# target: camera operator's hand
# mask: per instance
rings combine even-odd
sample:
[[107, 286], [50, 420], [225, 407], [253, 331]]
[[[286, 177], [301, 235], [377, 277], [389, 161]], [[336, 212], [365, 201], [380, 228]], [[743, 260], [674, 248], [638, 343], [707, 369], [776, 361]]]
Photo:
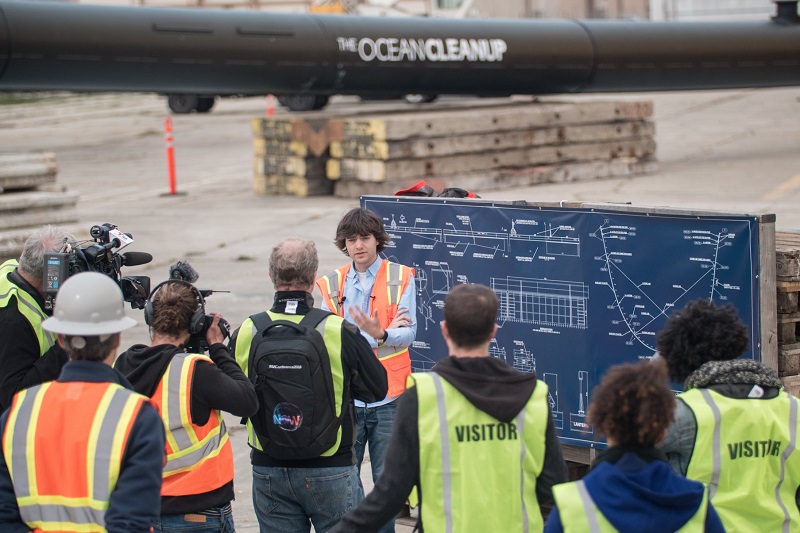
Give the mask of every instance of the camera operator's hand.
[[206, 340], [209, 346], [219, 343], [223, 343], [225, 339], [222, 330], [219, 325], [222, 318], [221, 314], [217, 313], [214, 313], [212, 322], [207, 331], [206, 336]]

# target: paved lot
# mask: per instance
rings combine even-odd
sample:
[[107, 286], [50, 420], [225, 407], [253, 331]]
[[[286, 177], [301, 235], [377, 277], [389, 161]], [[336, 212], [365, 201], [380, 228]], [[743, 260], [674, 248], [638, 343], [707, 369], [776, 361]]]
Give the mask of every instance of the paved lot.
[[[126, 274], [150, 275], [155, 283], [167, 277], [167, 267], [177, 259], [188, 260], [200, 274], [199, 287], [231, 292], [211, 295], [208, 310], [221, 312], [235, 327], [249, 315], [269, 307], [274, 294], [267, 278], [267, 261], [271, 247], [285, 237], [295, 235], [314, 238], [320, 254], [320, 272], [338, 267], [345, 259], [332, 243], [336, 222], [346, 210], [358, 204], [356, 199], [260, 197], [251, 192], [253, 158], [250, 119], [265, 115], [264, 99], [223, 100], [210, 115], [173, 116], [179, 192], [184, 195], [168, 196], [163, 123], [167, 108], [162, 99], [151, 95], [101, 95], [52, 100], [0, 108], [0, 153], [53, 151], [60, 164], [59, 183], [81, 194], [79, 230], [101, 222], [113, 222], [136, 238], [130, 249], [151, 252], [156, 259], [149, 265], [125, 269]], [[548, 201], [564, 200], [630, 202], [636, 204], [776, 214], [778, 228], [800, 228], [800, 88], [772, 90], [604, 95], [569, 99], [654, 99], [660, 171], [651, 176], [478, 192], [485, 198]], [[237, 465], [235, 515], [238, 531], [257, 531], [250, 503], [250, 471], [244, 432], [233, 418], [229, 418]], [[130, 312], [141, 324], [123, 336], [123, 345], [149, 341], [139, 310]], [[370, 105], [380, 110], [406, 104], [358, 102], [352, 99], [336, 98], [333, 107]]]

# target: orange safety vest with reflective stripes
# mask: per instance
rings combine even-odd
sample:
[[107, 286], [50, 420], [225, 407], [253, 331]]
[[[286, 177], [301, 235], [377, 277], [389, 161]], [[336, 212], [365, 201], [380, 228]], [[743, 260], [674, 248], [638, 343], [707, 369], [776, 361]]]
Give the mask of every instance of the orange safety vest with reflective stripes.
[[[372, 316], [376, 310], [382, 329], [388, 328], [397, 313], [400, 300], [415, 269], [383, 259], [373, 285], [368, 312]], [[394, 346], [380, 345], [373, 350], [386, 370], [388, 383], [388, 398], [399, 396], [405, 389], [407, 376], [411, 375], [411, 364], [410, 355], [407, 347], [398, 350]], [[348, 264], [321, 278], [316, 282], [329, 310], [344, 318], [344, 308], [341, 304], [344, 291], [344, 283], [352, 264]]]
[[16, 393], [11, 405], [3, 437], [3, 452], [13, 484], [21, 518], [32, 530], [45, 532], [105, 532], [105, 513], [119, 477], [131, 429], [146, 398], [115, 383], [63, 382], [49, 382]]
[[202, 361], [214, 362], [209, 358], [198, 354], [179, 353], [172, 357], [152, 397], [164, 423], [166, 434], [166, 462], [163, 472], [162, 496], [185, 496], [205, 493], [219, 488], [233, 480], [234, 474], [232, 448], [220, 410], [212, 411], [206, 424], [199, 426], [191, 421], [191, 392], [196, 363]]

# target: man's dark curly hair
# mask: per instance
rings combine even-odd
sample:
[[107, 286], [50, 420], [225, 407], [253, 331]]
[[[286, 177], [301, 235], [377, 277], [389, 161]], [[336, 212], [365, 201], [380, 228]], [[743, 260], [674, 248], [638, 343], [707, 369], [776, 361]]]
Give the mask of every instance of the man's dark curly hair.
[[737, 359], [746, 351], [749, 342], [748, 329], [739, 318], [736, 310], [732, 305], [718, 306], [706, 300], [696, 300], [691, 302], [682, 310], [673, 312], [668, 319], [664, 328], [658, 335], [657, 346], [659, 355], [665, 359], [671, 380], [682, 384], [692, 372], [709, 361], [721, 361]]
[[657, 360], [652, 362], [646, 360], [636, 364], [617, 365], [611, 368], [602, 379], [600, 385], [592, 391], [592, 401], [587, 414], [587, 420], [598, 434], [603, 435], [614, 441], [613, 446], [637, 446], [654, 447], [664, 435], [674, 418], [675, 396], [667, 385], [667, 372], [662, 361]]
[[377, 253], [382, 252], [391, 240], [391, 238], [386, 231], [382, 221], [374, 212], [360, 208], [353, 208], [344, 215], [340, 221], [336, 231], [335, 244], [344, 254], [349, 256], [346, 246], [346, 240], [351, 237], [374, 235], [377, 242]]

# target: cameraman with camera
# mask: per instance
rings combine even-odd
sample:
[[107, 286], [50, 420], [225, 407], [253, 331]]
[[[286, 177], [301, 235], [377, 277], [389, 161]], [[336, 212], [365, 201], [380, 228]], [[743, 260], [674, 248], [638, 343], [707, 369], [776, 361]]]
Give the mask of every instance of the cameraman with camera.
[[[221, 411], [226, 411], [238, 417], [250, 417], [258, 408], [258, 401], [252, 384], [241, 370], [223, 343], [225, 335], [220, 325], [221, 315], [206, 315], [202, 293], [191, 283], [178, 279], [170, 279], [156, 286], [145, 303], [144, 310], [145, 322], [150, 326], [151, 346], [135, 345], [119, 356], [114, 367], [126, 376], [138, 392], [151, 398], [161, 414], [167, 432], [166, 463], [164, 467], [160, 517], [153, 525], [155, 531], [193, 529], [206, 525], [201, 531], [234, 532], [233, 517], [230, 503], [234, 498], [233, 482], [234, 472], [232, 449]], [[208, 347], [209, 356], [193, 353], [188, 347], [201, 345], [197, 339], [202, 336]]]
[[56, 335], [42, 329], [42, 323], [51, 313], [46, 311], [43, 289], [44, 255], [49, 252], [61, 252], [67, 250], [75, 241], [75, 237], [61, 227], [47, 225], [33, 233], [26, 241], [19, 261], [9, 260], [0, 265], [0, 412], [9, 407], [14, 394], [23, 389], [58, 378], [68, 359], [66, 352], [56, 343]]

